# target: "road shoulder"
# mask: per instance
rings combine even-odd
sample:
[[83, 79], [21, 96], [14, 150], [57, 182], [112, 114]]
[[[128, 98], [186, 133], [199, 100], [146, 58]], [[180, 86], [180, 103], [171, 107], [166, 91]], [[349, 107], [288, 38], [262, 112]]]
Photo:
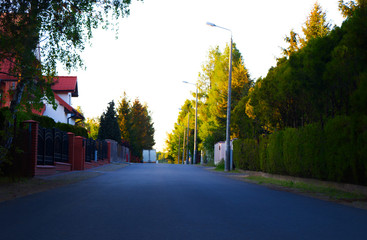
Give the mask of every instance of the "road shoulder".
[[[284, 191], [302, 195], [349, 206], [362, 209], [367, 210], [367, 187], [357, 185], [324, 181], [313, 179], [295, 177], [265, 173], [261, 172], [238, 170], [235, 172], [216, 171], [214, 167], [203, 167], [204, 169], [230, 178], [253, 184], [262, 185], [269, 188], [280, 191]], [[343, 194], [340, 196], [336, 196], [329, 192], [337, 192]], [[347, 196], [350, 192], [353, 197], [348, 197], [344, 197], [343, 193]], [[302, 185], [307, 186], [299, 188], [298, 185]], [[328, 189], [331, 191], [325, 191], [322, 189]], [[354, 198], [353, 195], [354, 195], [359, 196]]]
[[118, 170], [129, 165], [125, 163], [112, 163], [106, 165], [82, 171], [75, 171], [60, 173], [54, 175], [46, 176], [41, 176], [28, 179], [22, 179], [17, 182], [4, 182], [0, 183], [0, 202], [8, 201], [17, 198], [45, 191], [70, 184], [72, 184], [88, 179], [102, 175], [107, 172]]

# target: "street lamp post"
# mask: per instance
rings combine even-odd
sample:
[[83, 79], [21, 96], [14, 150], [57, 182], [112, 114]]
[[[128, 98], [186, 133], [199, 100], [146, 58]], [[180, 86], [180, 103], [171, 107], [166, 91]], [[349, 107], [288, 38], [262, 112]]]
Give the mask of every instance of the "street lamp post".
[[190, 114], [188, 110], [188, 119], [187, 134], [187, 151], [186, 160], [186, 164], [189, 164], [189, 124]]
[[196, 94], [195, 111], [195, 121], [194, 138], [194, 151], [193, 160], [193, 164], [196, 164], [196, 160], [197, 144], [197, 112], [198, 96], [198, 85], [196, 84], [185, 81], [183, 81], [183, 83], [192, 84], [190, 85], [195, 85], [196, 87]]
[[179, 134], [179, 138], [178, 149], [178, 154], [177, 158], [178, 162], [177, 164], [181, 164], [179, 163], [180, 161], [180, 136]]
[[186, 130], [184, 127], [184, 134], [183, 141], [183, 145], [182, 160], [182, 164], [184, 164], [185, 150], [185, 132], [186, 134], [185, 130]]
[[222, 27], [218, 26], [215, 24], [208, 22], [206, 24], [212, 27], [217, 27], [228, 31], [231, 33], [230, 46], [229, 70], [228, 89], [227, 110], [227, 114], [226, 133], [226, 154], [225, 171], [229, 171], [232, 170], [232, 160], [230, 156], [231, 156], [230, 135], [230, 129], [231, 109], [231, 90], [232, 70], [232, 47], [233, 43], [232, 36], [232, 31], [229, 29]]

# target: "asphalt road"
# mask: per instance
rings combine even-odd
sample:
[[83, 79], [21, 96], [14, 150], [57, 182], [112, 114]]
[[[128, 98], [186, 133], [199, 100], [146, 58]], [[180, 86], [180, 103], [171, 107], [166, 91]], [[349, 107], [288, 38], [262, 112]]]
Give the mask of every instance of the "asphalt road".
[[66, 240], [83, 239], [87, 240], [158, 239], [307, 239], [367, 239], [367, 211], [286, 192], [272, 190], [265, 187], [228, 178], [218, 173], [210, 172], [199, 167], [162, 164], [135, 164], [125, 168], [74, 184], [6, 202], [0, 203], [0, 239], [5, 240], [47, 240], [59, 239]]

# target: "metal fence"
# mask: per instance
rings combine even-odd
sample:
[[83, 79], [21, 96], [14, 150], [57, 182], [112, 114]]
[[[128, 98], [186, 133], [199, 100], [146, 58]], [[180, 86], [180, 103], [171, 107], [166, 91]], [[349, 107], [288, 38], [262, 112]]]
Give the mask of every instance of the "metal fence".
[[38, 131], [38, 135], [37, 158], [37, 165], [54, 165], [55, 162], [65, 162], [65, 163], [69, 162], [68, 156], [69, 144], [68, 137], [67, 133], [60, 130], [56, 128], [49, 129], [39, 126]]
[[85, 161], [88, 162], [99, 160], [103, 160], [107, 158], [108, 146], [106, 141], [102, 140], [94, 140], [90, 138], [88, 138], [84, 140], [85, 152]]

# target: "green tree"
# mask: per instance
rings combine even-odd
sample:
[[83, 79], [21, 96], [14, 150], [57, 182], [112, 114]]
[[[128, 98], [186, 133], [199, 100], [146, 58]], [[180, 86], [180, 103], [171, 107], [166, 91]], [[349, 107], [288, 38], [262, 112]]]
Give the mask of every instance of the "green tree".
[[100, 124], [98, 134], [98, 139], [111, 139], [117, 141], [119, 144], [121, 141], [121, 136], [119, 126], [117, 120], [117, 114], [116, 114], [114, 101], [111, 101], [108, 106], [107, 110], [101, 116], [100, 120]]
[[327, 21], [326, 18], [326, 14], [322, 9], [320, 5], [316, 2], [313, 7], [310, 14], [307, 19], [303, 28], [302, 26], [302, 30], [305, 36], [305, 38], [301, 38], [300, 40], [303, 47], [312, 39], [313, 39], [326, 36], [330, 31], [330, 25]]
[[100, 120], [97, 118], [87, 118], [85, 122], [85, 126], [88, 132], [88, 137], [94, 139], [95, 141], [98, 137], [98, 134], [99, 130]]
[[142, 105], [139, 100], [140, 99], [135, 99], [131, 107], [130, 114], [130, 125], [129, 123], [130, 128], [129, 130], [130, 142], [132, 149], [132, 154], [137, 157], [141, 159], [142, 157], [142, 151], [145, 149], [151, 149], [155, 145], [154, 136], [154, 132], [155, 132], [153, 124], [147, 105]]
[[339, 9], [342, 13], [344, 17], [348, 17], [352, 16], [354, 11], [359, 8], [365, 8], [367, 5], [367, 1], [365, 0], [361, 0], [344, 2], [344, 0], [339, 0]]
[[[0, 1], [0, 63], [5, 62], [10, 65], [10, 69], [0, 69], [0, 71], [18, 79], [18, 83], [10, 106], [11, 116], [6, 129], [12, 129], [12, 125], [19, 107], [22, 101], [27, 107], [39, 105], [44, 97], [54, 104], [51, 86], [53, 77], [57, 75], [56, 70], [57, 63], [61, 62], [68, 70], [84, 66], [79, 53], [84, 50], [86, 42], [93, 37], [92, 30], [101, 26], [106, 28], [115, 22], [108, 19], [112, 16], [117, 20], [121, 17], [129, 15], [130, 0], [104, 0], [82, 1], [72, 0], [68, 1], [60, 0], [49, 1], [29, 0], [16, 0], [12, 1]], [[0, 156], [0, 162], [3, 160], [12, 143], [13, 137], [9, 130], [5, 134], [1, 144], [2, 148]]]
[[118, 122], [121, 134], [122, 139], [125, 141], [130, 142], [130, 137], [129, 132], [131, 120], [131, 114], [130, 100], [128, 100], [126, 93], [125, 91], [124, 94], [120, 101], [119, 101], [117, 110], [118, 118]]
[[[182, 161], [182, 156], [184, 156], [184, 160], [186, 160], [187, 154], [187, 140], [189, 137], [189, 152], [190, 156], [193, 156], [194, 144], [194, 138], [195, 114], [195, 110], [193, 109], [194, 103], [187, 99], [183, 105], [181, 106], [179, 114], [173, 131], [167, 134], [166, 145], [166, 152], [168, 152], [169, 157], [173, 162], [177, 161], [178, 149], [180, 149], [180, 161]], [[189, 133], [187, 136], [187, 127], [189, 127]], [[198, 141], [198, 145], [201, 143]]]
[[284, 56], [289, 57], [290, 57], [290, 55], [298, 50], [299, 50], [299, 38], [298, 34], [293, 31], [293, 28], [290, 32], [290, 35], [285, 37], [284, 39], [285, 41], [289, 46], [286, 48], [282, 48], [282, 52]]

